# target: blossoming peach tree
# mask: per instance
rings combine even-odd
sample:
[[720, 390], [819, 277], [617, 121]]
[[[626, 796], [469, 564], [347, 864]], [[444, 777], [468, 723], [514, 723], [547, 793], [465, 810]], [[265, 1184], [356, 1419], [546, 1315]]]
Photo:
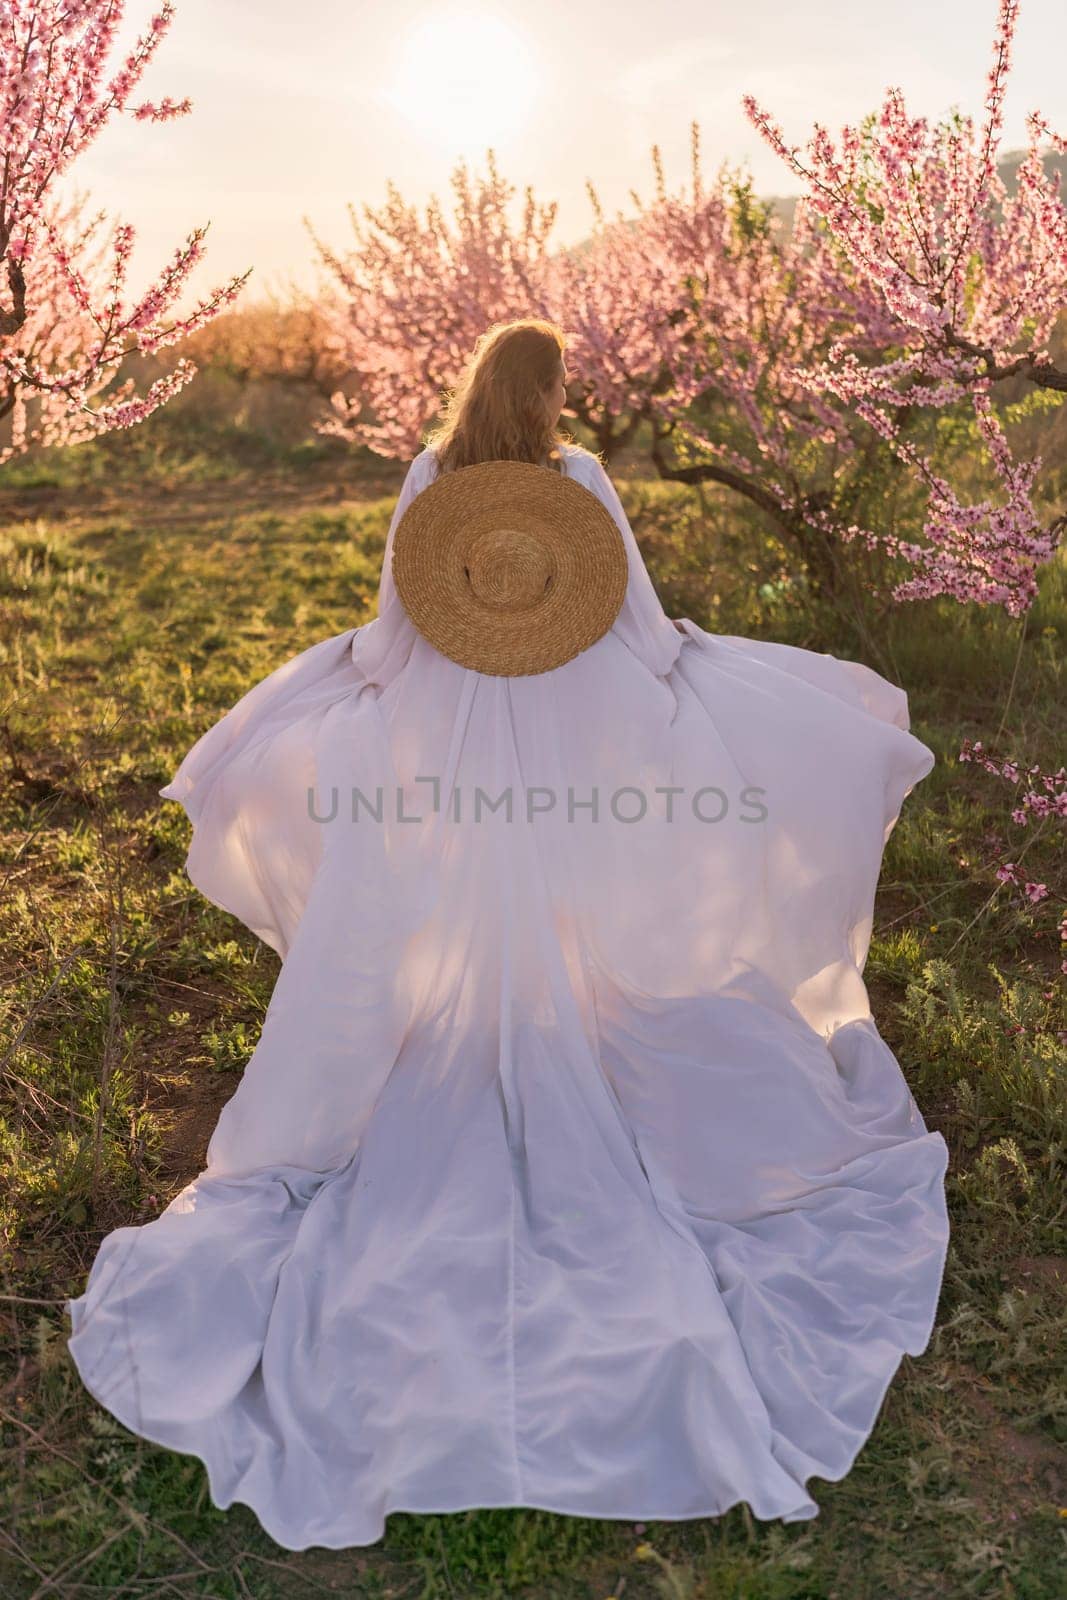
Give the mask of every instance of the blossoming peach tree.
[[[857, 283], [874, 296], [886, 318], [893, 358], [874, 362], [839, 341], [802, 375], [806, 387], [846, 402], [918, 475], [929, 493], [924, 545], [872, 533], [908, 559], [915, 573], [897, 592], [901, 598], [945, 594], [958, 599], [1002, 604], [1016, 616], [1034, 600], [1036, 569], [1049, 559], [1067, 524], [1063, 514], [1042, 526], [1031, 493], [1041, 462], [1014, 460], [993, 403], [994, 388], [1017, 376], [1043, 390], [1067, 393], [1067, 373], [1053, 363], [1046, 344], [1067, 299], [1067, 215], [1060, 196], [1060, 173], [1044, 168], [1041, 139], [1064, 152], [1067, 141], [1051, 133], [1038, 112], [1028, 118], [1030, 145], [1011, 195], [997, 171], [1003, 104], [1019, 0], [1001, 0], [983, 127], [959, 114], [932, 129], [925, 118], [910, 119], [900, 90], [889, 90], [879, 116], [858, 128], [844, 127], [838, 146], [819, 124], [804, 153], [787, 146], [781, 131], [750, 96], [743, 101], [753, 122], [805, 186], [807, 202], [847, 261]], [[968, 401], [999, 481], [1001, 497], [964, 505], [953, 489], [903, 437], [898, 419], [901, 409], [941, 410]]]
[[888, 323], [875, 297], [850, 274], [805, 206], [798, 206], [788, 234], [770, 205], [755, 198], [750, 181], [724, 163], [706, 185], [693, 125], [691, 191], [667, 194], [658, 149], [653, 149], [657, 195], [647, 203], [632, 191], [636, 219], [606, 222], [591, 188], [597, 216], [590, 250], [558, 261], [559, 303], [573, 332], [586, 416], [624, 418], [622, 439], [648, 423], [653, 464], [663, 478], [690, 483], [717, 482], [758, 507], [802, 557], [816, 587], [834, 592], [842, 578], [836, 534], [846, 526], [872, 481], [884, 476], [875, 463], [880, 441], [857, 444], [854, 419], [843, 405], [814, 391], [801, 374], [838, 338], [869, 350], [888, 337]]
[[137, 120], [167, 121], [190, 111], [190, 100], [129, 103], [173, 19], [173, 6], [166, 0], [115, 72], [107, 64], [126, 8], [117, 0], [0, 0], [0, 125], [3, 131], [3, 172], [0, 181], [0, 418], [7, 419], [8, 438], [0, 447], [0, 463], [35, 444], [69, 444], [144, 420], [189, 382], [197, 368], [184, 358], [140, 395], [130, 378], [95, 406], [128, 353], [162, 351], [206, 323], [235, 298], [249, 274], [239, 275], [204, 299], [186, 316], [167, 317], [204, 249], [205, 228], [195, 230], [148, 290], [128, 303], [125, 296], [129, 259], [135, 236], [131, 225], [117, 224], [105, 245], [100, 236], [103, 216], [84, 222], [84, 201], [58, 198], [55, 185], [114, 115], [127, 112]]
[[[1015, 617], [1027, 611], [1037, 594], [1037, 570], [1053, 555], [1067, 525], [1062, 512], [1043, 523], [1032, 498], [1041, 459], [1016, 460], [995, 406], [993, 394], [1009, 380], [1023, 380], [1039, 396], [1067, 394], [1067, 372], [1053, 361], [1047, 342], [1067, 303], [1067, 216], [1061, 196], [1061, 173], [1047, 167], [1041, 144], [1063, 154], [1067, 144], [1035, 110], [1027, 118], [1029, 145], [1011, 194], [997, 171], [1004, 99], [1020, 0], [1000, 0], [982, 127], [960, 114], [932, 129], [924, 118], [910, 118], [899, 89], [888, 91], [880, 114], [859, 128], [845, 127], [837, 144], [819, 124], [803, 152], [787, 145], [781, 130], [751, 96], [743, 102], [754, 124], [805, 185], [806, 199], [858, 282], [876, 297], [890, 324], [891, 358], [872, 361], [839, 342], [801, 375], [804, 384], [851, 407], [926, 487], [928, 502], [923, 544], [853, 526], [846, 533], [883, 541], [910, 562], [913, 574], [894, 591], [900, 599], [939, 595], [1003, 606]], [[902, 434], [900, 410], [942, 411], [968, 403], [999, 484], [994, 496], [968, 504]], [[1024, 789], [1011, 818], [1022, 827], [1067, 819], [1067, 775], [990, 754], [980, 742], [965, 741], [958, 756]], [[1020, 873], [1018, 860], [1000, 863], [996, 882], [1013, 885], [1023, 902], [1064, 904], [1064, 896]], [[1067, 942], [1067, 917], [1060, 915], [1059, 936]]]
[[453, 384], [476, 339], [494, 321], [514, 316], [549, 316], [553, 312], [547, 287], [549, 239], [557, 207], [539, 205], [528, 189], [523, 219], [514, 226], [506, 211], [515, 189], [499, 174], [491, 151], [488, 176], [473, 183], [463, 163], [453, 173], [454, 208], [451, 227], [435, 197], [423, 217], [389, 184], [386, 204], [376, 209], [364, 203], [362, 221], [348, 208], [355, 243], [343, 253], [324, 245], [307, 223], [327, 279], [321, 301], [328, 324], [328, 346], [351, 375], [353, 393], [337, 390], [332, 398], [333, 414], [318, 425], [318, 432], [366, 445], [386, 456], [409, 457], [418, 451], [421, 431], [438, 407], [443, 391]]

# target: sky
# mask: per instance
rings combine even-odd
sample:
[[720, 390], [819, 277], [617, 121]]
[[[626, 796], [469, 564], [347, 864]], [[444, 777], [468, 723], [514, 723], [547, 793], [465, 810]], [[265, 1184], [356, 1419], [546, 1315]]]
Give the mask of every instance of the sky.
[[[206, 250], [178, 307], [184, 310], [237, 273], [253, 269], [238, 305], [298, 286], [311, 292], [323, 277], [306, 219], [322, 242], [343, 252], [353, 240], [348, 210], [384, 204], [388, 182], [421, 208], [433, 193], [448, 206], [451, 173], [460, 159], [477, 175], [492, 145], [500, 173], [516, 186], [516, 215], [527, 184], [541, 201], [558, 201], [555, 243], [573, 243], [588, 234], [593, 217], [585, 185], [591, 181], [608, 215], [631, 209], [630, 192], [654, 194], [651, 145], [660, 145], [669, 190], [688, 182], [690, 123], [698, 121], [705, 172], [726, 161], [748, 167], [761, 194], [796, 193], [791, 174], [751, 127], [739, 102], [749, 91], [770, 111], [792, 143], [804, 143], [817, 119], [835, 131], [879, 106], [886, 86], [900, 86], [910, 111], [936, 120], [953, 106], [980, 118], [998, 0], [742, 0], [585, 0], [581, 7], [561, 0], [436, 0], [301, 0], [175, 0], [175, 18], [132, 100], [191, 97], [190, 114], [163, 124], [116, 117], [64, 176], [61, 187], [136, 229], [128, 293], [145, 289], [195, 227], [208, 225]], [[1061, 0], [1023, 0], [1005, 116], [1004, 150], [1024, 144], [1026, 111], [1039, 108], [1058, 131], [1067, 132], [1067, 13]], [[129, 0], [115, 63], [157, 9], [154, 0]]]

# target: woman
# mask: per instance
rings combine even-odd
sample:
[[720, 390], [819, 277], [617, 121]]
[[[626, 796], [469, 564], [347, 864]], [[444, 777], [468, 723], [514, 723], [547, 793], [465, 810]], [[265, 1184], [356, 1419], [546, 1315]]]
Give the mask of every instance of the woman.
[[[373, 1543], [388, 1513], [521, 1505], [605, 1518], [674, 1519], [718, 1514], [743, 1499], [760, 1519], [815, 1517], [808, 1477], [842, 1478], [867, 1437], [903, 1353], [921, 1354], [931, 1333], [946, 1254], [945, 1141], [929, 1130], [871, 1016], [862, 978], [883, 847], [907, 793], [932, 768], [933, 753], [909, 733], [906, 694], [863, 665], [781, 644], [717, 635], [665, 616], [603, 465], [557, 429], [567, 378], [564, 337], [553, 324], [528, 320], [495, 326], [480, 340], [441, 426], [411, 464], [391, 522], [375, 620], [314, 645], [258, 684], [192, 748], [162, 795], [181, 801], [194, 825], [187, 871], [204, 894], [242, 920], [283, 957], [259, 1043], [209, 1145], [206, 1169], [151, 1223], [106, 1237], [73, 1317], [72, 1352], [89, 1390], [132, 1430], [205, 1461], [215, 1504], [247, 1503], [283, 1547]], [[523, 677], [484, 676], [440, 655], [412, 625], [391, 581], [392, 536], [409, 502], [439, 474], [492, 458], [533, 462], [576, 478], [611, 510], [627, 548], [628, 589], [613, 628], [561, 668]]]

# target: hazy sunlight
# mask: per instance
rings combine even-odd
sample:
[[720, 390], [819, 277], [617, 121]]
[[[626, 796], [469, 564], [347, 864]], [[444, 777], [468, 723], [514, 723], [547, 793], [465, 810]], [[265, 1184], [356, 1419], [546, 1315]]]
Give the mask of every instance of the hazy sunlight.
[[480, 155], [484, 147], [523, 126], [540, 82], [540, 73], [524, 33], [489, 14], [467, 9], [433, 14], [409, 32], [401, 45], [396, 71], [382, 97], [439, 146]]

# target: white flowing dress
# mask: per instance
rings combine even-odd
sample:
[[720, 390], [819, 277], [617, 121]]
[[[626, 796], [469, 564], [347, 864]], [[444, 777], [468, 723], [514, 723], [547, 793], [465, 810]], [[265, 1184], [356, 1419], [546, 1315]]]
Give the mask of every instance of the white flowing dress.
[[390, 580], [392, 534], [408, 502], [437, 472], [430, 448], [412, 462], [391, 522], [375, 620], [318, 642], [260, 681], [194, 745], [165, 789], [194, 823], [186, 868], [193, 883], [282, 956], [260, 1040], [210, 1139], [206, 1168], [152, 1221], [108, 1234], [71, 1312], [70, 1350], [87, 1389], [132, 1431], [205, 1462], [214, 1504], [246, 1503], [277, 1543], [291, 1550], [368, 1545], [383, 1535], [387, 1513], [525, 1506], [601, 1518], [678, 1519], [717, 1515], [743, 1499], [759, 1519], [816, 1517], [808, 1478], [842, 1479], [868, 1436], [903, 1354], [922, 1354], [932, 1332], [947, 1251], [946, 1144], [926, 1123], [871, 1015], [863, 977], [883, 848], [908, 792], [933, 767], [934, 753], [910, 733], [906, 693], [863, 665], [799, 648], [674, 625], [664, 614], [616, 492], [596, 456], [568, 445], [563, 467], [608, 505], [626, 541], [631, 580], [617, 624], [591, 648], [553, 672], [513, 679], [484, 675], [447, 660], [413, 629]]

